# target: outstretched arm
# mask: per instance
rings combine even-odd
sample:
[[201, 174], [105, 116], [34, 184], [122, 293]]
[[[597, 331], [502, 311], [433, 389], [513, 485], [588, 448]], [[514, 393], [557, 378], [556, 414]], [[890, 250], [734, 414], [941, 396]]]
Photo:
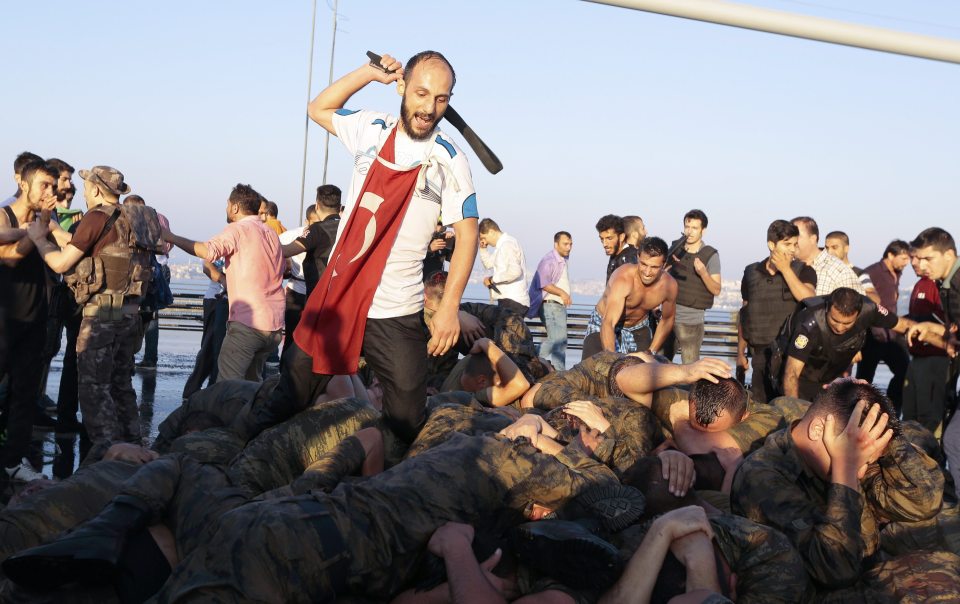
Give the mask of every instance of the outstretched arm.
[[717, 359], [705, 358], [691, 364], [683, 365], [652, 363], [647, 363], [625, 367], [616, 376], [617, 384], [627, 398], [643, 403], [642, 397], [660, 389], [683, 384], [689, 384], [703, 378], [716, 383], [718, 378], [725, 378], [730, 377], [730, 368], [726, 362]]
[[318, 95], [308, 106], [308, 114], [311, 119], [332, 134], [337, 135], [333, 123], [333, 115], [339, 109], [357, 92], [372, 82], [376, 81], [387, 84], [400, 80], [403, 75], [402, 64], [391, 56], [384, 54], [381, 60], [381, 65], [388, 71], [393, 73], [386, 73], [372, 66], [367, 63], [339, 79], [322, 91]]

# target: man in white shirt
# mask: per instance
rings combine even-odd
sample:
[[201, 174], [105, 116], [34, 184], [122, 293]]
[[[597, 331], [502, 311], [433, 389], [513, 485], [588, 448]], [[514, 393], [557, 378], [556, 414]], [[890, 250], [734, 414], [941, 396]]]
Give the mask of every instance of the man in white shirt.
[[[503, 232], [494, 220], [485, 217], [479, 224], [480, 259], [484, 267], [491, 274], [484, 279], [484, 285], [490, 289], [491, 297], [501, 308], [505, 308], [523, 317], [529, 310], [530, 302], [524, 254], [516, 238]], [[491, 247], [495, 248], [492, 252]]]
[[[411, 443], [425, 420], [427, 355], [444, 355], [459, 338], [458, 312], [460, 300], [476, 255], [478, 213], [470, 169], [464, 152], [437, 126], [448, 106], [455, 80], [454, 69], [441, 53], [426, 51], [412, 57], [406, 67], [389, 55], [382, 56], [379, 67], [367, 63], [333, 83], [312, 101], [307, 109], [311, 119], [339, 138], [353, 158], [354, 166], [336, 245], [319, 286], [311, 293], [290, 347], [283, 356], [280, 382], [270, 399], [237, 427], [252, 435], [311, 405], [335, 374], [355, 372], [360, 350], [382, 385], [384, 418], [387, 426], [403, 440]], [[438, 220], [453, 228], [458, 244], [452, 256], [445, 294], [428, 330], [423, 321], [423, 260]], [[400, 116], [343, 108], [352, 96], [372, 82], [395, 84], [402, 99]], [[341, 289], [333, 295], [325, 283], [342, 284], [344, 271], [355, 271], [354, 283], [378, 282], [372, 294], [348, 308], [327, 300], [345, 300], [352, 294]], [[412, 170], [417, 170], [412, 196], [400, 200], [384, 188], [379, 195], [370, 190], [389, 177], [402, 180]], [[407, 205], [396, 223], [385, 224], [384, 215], [399, 202]], [[360, 336], [344, 337], [343, 324], [359, 330]], [[386, 264], [368, 269], [385, 249]], [[388, 241], [381, 233], [397, 227], [396, 236]], [[331, 314], [336, 321], [324, 325], [323, 318]]]

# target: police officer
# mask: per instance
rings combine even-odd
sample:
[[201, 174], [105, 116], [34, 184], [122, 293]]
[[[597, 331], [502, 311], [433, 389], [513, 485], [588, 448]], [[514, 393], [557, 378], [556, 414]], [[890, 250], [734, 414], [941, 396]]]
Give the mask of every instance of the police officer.
[[65, 279], [82, 307], [82, 320], [77, 346], [79, 401], [84, 427], [94, 447], [113, 442], [140, 442], [141, 436], [136, 394], [131, 379], [133, 360], [139, 344], [139, 307], [152, 275], [151, 254], [161, 251], [160, 226], [154, 209], [144, 206], [119, 206], [119, 197], [132, 191], [121, 172], [109, 166], [96, 166], [90, 170], [82, 170], [78, 173], [84, 181], [84, 195], [89, 211], [80, 222], [70, 242], [62, 250], [45, 238], [45, 225], [31, 225], [29, 233], [47, 265], [57, 273], [66, 273]]
[[884, 328], [903, 333], [916, 322], [905, 318], [899, 318], [889, 310], [849, 288], [841, 287], [829, 295], [807, 299], [803, 303], [804, 308], [796, 313], [782, 332], [778, 346], [784, 351], [781, 365], [772, 360], [767, 375], [775, 381], [782, 366], [782, 379], [780, 385], [783, 395], [801, 398], [812, 401], [824, 385], [841, 376], [863, 346], [869, 327]]
[[746, 353], [748, 346], [753, 368], [751, 383], [751, 393], [754, 402], [767, 402], [775, 396], [771, 386], [764, 378], [766, 371], [766, 358], [764, 351], [776, 338], [781, 327], [789, 315], [796, 309], [797, 303], [805, 298], [814, 296], [817, 279], [816, 273], [813, 268], [797, 260], [799, 230], [797, 226], [785, 220], [774, 220], [767, 229], [767, 245], [770, 255], [765, 259], [747, 266], [744, 271], [741, 288], [743, 303], [740, 313], [737, 365], [745, 370], [750, 366]]

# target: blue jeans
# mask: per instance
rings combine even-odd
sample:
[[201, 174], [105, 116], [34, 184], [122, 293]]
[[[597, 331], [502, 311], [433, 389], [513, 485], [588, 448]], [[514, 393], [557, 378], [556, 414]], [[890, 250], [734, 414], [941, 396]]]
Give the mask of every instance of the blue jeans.
[[565, 361], [567, 341], [567, 308], [562, 304], [548, 301], [544, 301], [539, 314], [544, 323], [547, 335], [540, 347], [540, 355], [548, 359], [557, 370], [566, 370]]

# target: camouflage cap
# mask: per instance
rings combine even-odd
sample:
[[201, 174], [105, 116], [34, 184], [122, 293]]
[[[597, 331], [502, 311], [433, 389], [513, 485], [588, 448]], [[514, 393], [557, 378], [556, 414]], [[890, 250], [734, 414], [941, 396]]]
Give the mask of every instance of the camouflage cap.
[[78, 175], [86, 181], [90, 181], [105, 188], [117, 196], [131, 193], [131, 189], [129, 185], [125, 183], [123, 174], [117, 169], [107, 166], [95, 166], [90, 170], [80, 170]]

